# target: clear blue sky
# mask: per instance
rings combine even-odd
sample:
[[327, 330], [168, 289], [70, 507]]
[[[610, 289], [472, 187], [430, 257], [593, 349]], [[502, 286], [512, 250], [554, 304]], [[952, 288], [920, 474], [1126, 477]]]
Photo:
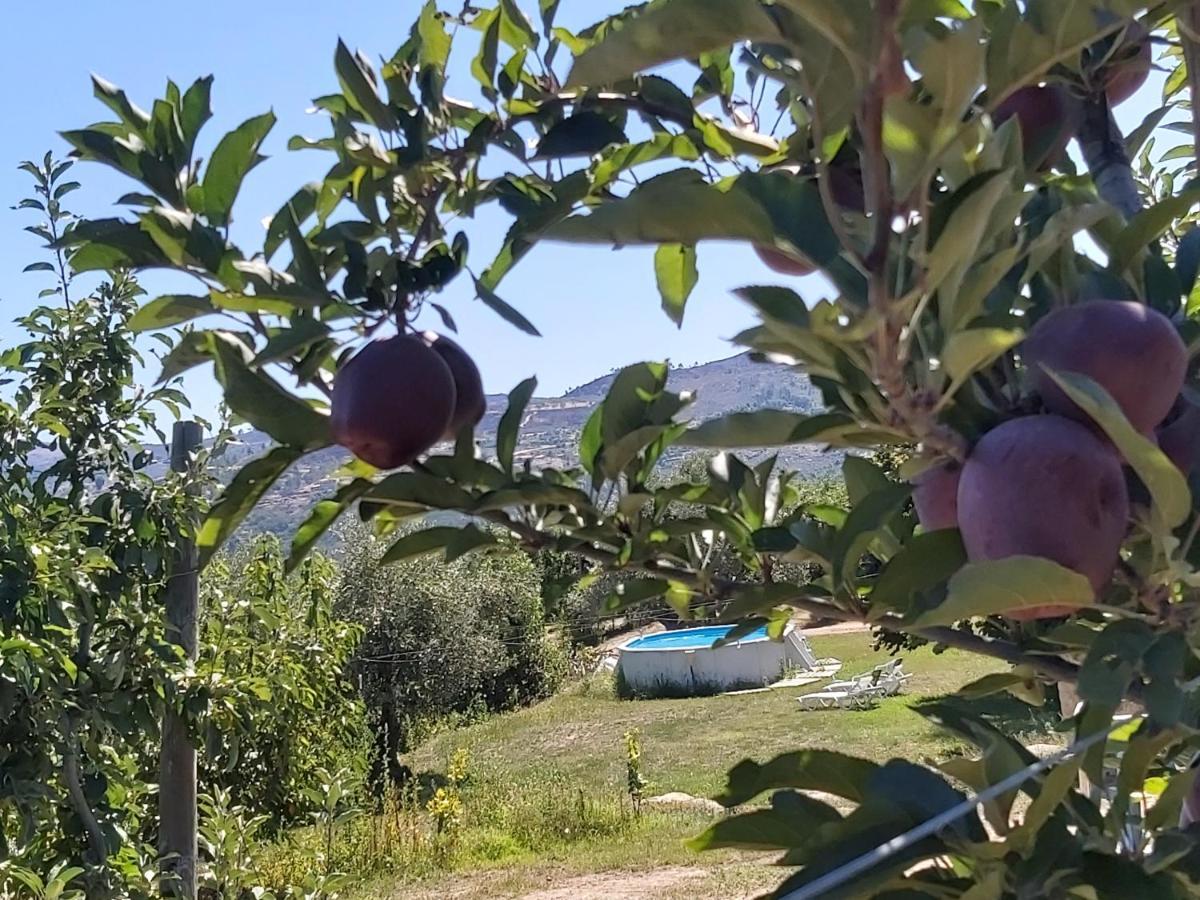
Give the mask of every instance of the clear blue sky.
[[[47, 273], [20, 274], [25, 263], [37, 258], [36, 241], [20, 229], [35, 221], [32, 211], [9, 208], [30, 192], [28, 177], [15, 166], [52, 148], [60, 156], [67, 151], [56, 132], [106, 118], [107, 110], [92, 97], [89, 73], [95, 72], [124, 88], [135, 102], [147, 109], [169, 77], [184, 86], [200, 75], [214, 73], [213, 114], [200, 150], [206, 151], [220, 134], [251, 116], [272, 108], [280, 120], [264, 148], [270, 159], [251, 173], [236, 206], [234, 236], [246, 249], [261, 247], [263, 217], [273, 214], [296, 187], [323, 174], [332, 157], [316, 151], [287, 152], [285, 144], [290, 135], [325, 136], [327, 119], [305, 114], [312, 98], [337, 88], [331, 60], [338, 36], [374, 58], [391, 53], [403, 40], [421, 4], [416, 0], [299, 3], [282, 0], [211, 0], [191, 7], [120, 0], [108, 3], [74, 3], [50, 7], [30, 2], [9, 4], [6, 13], [5, 77], [0, 80], [0, 105], [8, 114], [0, 139], [0, 347], [18, 338], [10, 321], [33, 306]], [[500, 294], [533, 321], [545, 337], [532, 339], [514, 330], [472, 298], [467, 278], [461, 279], [443, 297], [459, 324], [460, 342], [478, 359], [489, 392], [504, 392], [530, 373], [539, 375], [541, 395], [556, 394], [616, 367], [639, 360], [668, 358], [680, 364], [717, 358], [735, 352], [727, 339], [752, 322], [745, 308], [728, 294], [731, 287], [781, 278], [764, 269], [748, 246], [710, 244], [700, 249], [700, 279], [680, 331], [662, 315], [653, 281], [652, 252], [642, 249], [609, 250], [546, 243], [534, 251], [501, 286]], [[73, 210], [88, 215], [113, 215], [111, 202], [133, 185], [101, 166], [82, 163], [75, 172], [85, 187], [69, 196]], [[471, 227], [473, 268], [482, 269], [508, 226], [507, 217], [491, 214]], [[624, 5], [606, 0], [563, 0], [560, 22], [578, 27]], [[209, 375], [190, 376], [186, 387], [201, 415], [212, 412], [218, 393]], [[1162, 81], [1154, 77], [1149, 87], [1118, 111], [1126, 129], [1140, 123]], [[819, 300], [824, 282], [817, 276], [795, 282], [809, 300]], [[451, 81], [448, 92], [462, 96], [472, 91]], [[150, 292], [168, 287], [160, 281], [146, 280]]]

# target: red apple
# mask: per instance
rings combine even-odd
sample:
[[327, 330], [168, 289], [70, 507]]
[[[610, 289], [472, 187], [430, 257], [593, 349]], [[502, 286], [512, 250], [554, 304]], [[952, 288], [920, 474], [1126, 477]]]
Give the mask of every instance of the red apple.
[[444, 437], [448, 440], [453, 440], [464, 426], [477, 424], [482, 418], [486, 410], [486, 398], [479, 370], [470, 355], [459, 345], [449, 338], [427, 330], [422, 336], [435, 353], [439, 355], [449, 368], [454, 382], [456, 399], [449, 427]]
[[803, 276], [811, 274], [816, 271], [816, 267], [806, 260], [794, 256], [772, 247], [755, 244], [754, 249], [759, 258], [770, 268], [777, 273], [794, 276]]
[[962, 469], [956, 463], [946, 462], [934, 466], [924, 471], [913, 479], [913, 499], [918, 519], [925, 532], [959, 527], [957, 509], [957, 495]]
[[1115, 106], [1131, 98], [1145, 83], [1152, 65], [1152, 48], [1149, 34], [1141, 23], [1133, 22], [1128, 26], [1120, 43], [1113, 51], [1106, 63], [1100, 76], [1110, 106]]
[[1050, 411], [1091, 424], [1091, 418], [1077, 407], [1048, 375], [1043, 367], [1086, 375], [1101, 385], [1115, 400], [1130, 423], [1141, 433], [1150, 433], [1168, 414], [1181, 390], [1187, 367], [1187, 350], [1170, 319], [1141, 302], [1091, 300], [1055, 310], [1038, 321], [1022, 344], [1021, 352], [1035, 388]]
[[353, 452], [356, 456], [381, 469], [392, 469], [412, 462], [446, 434], [455, 410], [456, 394], [453, 373], [440, 354], [434, 351], [423, 336], [408, 334], [370, 343], [343, 365], [336, 375], [331, 400], [331, 428], [335, 441]]
[[[961, 473], [957, 498], [959, 525], [968, 558], [974, 562], [1020, 556], [1035, 556], [1049, 559], [1086, 576], [1094, 589], [1099, 593], [1110, 581], [1127, 528], [1129, 503], [1121, 461], [1114, 450], [1084, 425], [1058, 415], [1036, 415], [1008, 421], [984, 435], [970, 453]], [[1022, 620], [1069, 615], [1073, 607], [1048, 605], [1009, 612], [1009, 617]]]
[[1043, 171], [1053, 167], [1061, 160], [1074, 131], [1077, 107], [1067, 90], [1061, 85], [1051, 84], [1042, 86], [1031, 86], [1019, 89], [1003, 100], [994, 110], [993, 120], [998, 125], [1015, 116], [1020, 124], [1023, 153], [1026, 164], [1031, 169]]

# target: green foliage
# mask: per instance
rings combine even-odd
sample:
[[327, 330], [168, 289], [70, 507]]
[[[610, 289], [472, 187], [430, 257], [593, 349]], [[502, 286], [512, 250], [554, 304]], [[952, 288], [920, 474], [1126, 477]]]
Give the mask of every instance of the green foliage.
[[[77, 290], [61, 252], [51, 250], [56, 285], [42, 293], [58, 298], [59, 306], [39, 306], [18, 322], [26, 341], [3, 352], [4, 377], [15, 385], [0, 405], [0, 585], [0, 771], [0, 855], [14, 864], [6, 878], [39, 881], [32, 891], [46, 896], [78, 890], [90, 897], [149, 895], [153, 853], [148, 776], [156, 769], [159, 722], [166, 705], [181, 705], [187, 695], [180, 652], [165, 640], [160, 598], [177, 540], [198, 513], [187, 475], [152, 475], [156, 415], [178, 413], [186, 400], [173, 387], [139, 391], [133, 381], [138, 356], [129, 325], [141, 293], [135, 282], [120, 274], [87, 295]], [[55, 163], [48, 153], [40, 166], [27, 162], [46, 221], [34, 229], [50, 245], [79, 224], [60, 204], [71, 163]]]
[[336, 611], [363, 629], [363, 639], [353, 665], [376, 732], [376, 782], [392, 772], [398, 754], [409, 749], [417, 738], [444, 720], [523, 705], [551, 694], [565, 677], [565, 656], [561, 647], [545, 633], [538, 570], [525, 555], [474, 555], [445, 564], [424, 557], [389, 566], [380, 566], [381, 549], [360, 530], [344, 536], [341, 578]]
[[[15, 889], [20, 897], [156, 897], [156, 801], [160, 724], [168, 708], [183, 712], [200, 747], [201, 779], [211, 794], [203, 814], [213, 882], [223, 896], [239, 896], [245, 854], [256, 833], [299, 819], [310, 807], [309, 792], [328, 793], [320, 766], [361, 748], [362, 711], [341, 671], [357, 640], [358, 630], [331, 617], [334, 573], [328, 561], [314, 559], [287, 584], [278, 545], [264, 546], [242, 562], [218, 562], [207, 573], [200, 659], [192, 668], [165, 635], [161, 598], [180, 536], [194, 529], [207, 487], [205, 469], [224, 444], [221, 436], [198, 452], [188, 473], [167, 469], [159, 420], [181, 414], [187, 400], [173, 385], [139, 390], [133, 380], [141, 361], [132, 330], [141, 289], [128, 276], [117, 274], [87, 295], [78, 290], [64, 256], [51, 246], [57, 306], [39, 306], [19, 322], [28, 340], [3, 352], [5, 374], [15, 387], [0, 409], [0, 517], [3, 521], [0, 561], [0, 769], [0, 893]], [[46, 157], [41, 166], [28, 163], [47, 222], [37, 227], [49, 244], [83, 226], [60, 205], [70, 165]]]
[[348, 671], [363, 630], [333, 615], [339, 573], [330, 559], [313, 555], [292, 575], [286, 575], [278, 539], [263, 537], [208, 566], [202, 585], [202, 650], [195, 664], [195, 697], [207, 707], [196, 723], [196, 740], [206, 750], [201, 759], [201, 782], [225, 793], [225, 802], [253, 811], [265, 835], [309, 818], [330, 794], [329, 774], [351, 761], [359, 770], [339, 780], [362, 783], [366, 773], [367, 717]]
[[[1092, 295], [1138, 298], [1171, 316], [1194, 343], [1192, 193], [1174, 190], [1175, 172], [1147, 161], [1151, 139], [1141, 133], [1140, 185], [1102, 88], [1111, 41], [1134, 20], [1169, 37], [1167, 99], [1188, 83], [1185, 60], [1200, 60], [1192, 30], [1173, 20], [1180, 2], [898, 2], [894, 0], [666, 0], [631, 8], [577, 34], [550, 25], [555, 4], [542, 5], [544, 33], [510, 0], [446, 13], [426, 3], [405, 42], [378, 68], [339, 41], [333, 58], [338, 91], [314, 101], [329, 117], [330, 135], [289, 145], [323, 151], [331, 164], [320, 184], [299, 189], [270, 223], [262, 250], [232, 244], [225, 228], [271, 118], [254, 118], [222, 139], [203, 173], [191, 150], [207, 112], [207, 81], [140, 111], [116, 87], [97, 80], [97, 94], [118, 120], [65, 135], [82, 156], [116, 168], [141, 185], [131, 215], [74, 229], [59, 241], [79, 268], [172, 268], [203, 284], [203, 294], [150, 301], [145, 324], [180, 323], [211, 308], [229, 313], [239, 330], [191, 332], [167, 371], [210, 359], [232, 409], [280, 442], [233, 480], [200, 535], [213, 551], [290, 465], [330, 442], [324, 405], [351, 339], [409, 326], [465, 270], [480, 301], [529, 334], [537, 328], [498, 294], [502, 280], [538, 241], [657, 245], [655, 275], [666, 312], [678, 322], [700, 272], [695, 247], [711, 239], [740, 241], [808, 259], [824, 273], [833, 295], [816, 303], [787, 288], [750, 286], [738, 292], [760, 321], [735, 338], [761, 361], [802, 366], [822, 395], [821, 409], [803, 413], [754, 406], [694, 427], [662, 361], [624, 367], [581, 433], [577, 470], [521, 466], [520, 426], [536, 383], [531, 378], [511, 392], [492, 460], [473, 453], [470, 440], [386, 477], [357, 466], [362, 482], [326, 501], [295, 542], [295, 561], [354, 499], [391, 548], [355, 548], [341, 605], [368, 628], [361, 672], [382, 712], [385, 758], [410, 739], [412, 720], [536, 697], [549, 683], [538, 659], [511, 666], [497, 613], [502, 553], [513, 546], [581, 555], [612, 579], [610, 613], [662, 598], [682, 617], [699, 613], [780, 627], [792, 607], [1014, 662], [1020, 680], [1079, 681], [1086, 704], [1072, 726], [1092, 743], [1080, 766], [1100, 782], [1107, 742], [1126, 753], [1109, 816], [1059, 776], [1028, 773], [1018, 789], [1040, 802], [1028, 824], [1005, 834], [1008, 790], [986, 801], [1000, 840], [987, 841], [973, 803], [945, 827], [909, 844], [900, 836], [964, 801], [948, 776], [981, 791], [1028, 765], [1025, 752], [965, 716], [937, 710], [936, 721], [981, 746], [982, 763], [953, 766], [953, 776], [895, 759], [848, 783], [839, 768], [790, 757], [753, 771], [782, 772], [776, 801], [756, 817], [796, 871], [780, 892], [815, 884], [847, 861], [887, 843], [896, 853], [841, 890], [926, 896], [1001, 896], [1112, 885], [1126, 895], [1183, 892], [1190, 884], [1191, 837], [1167, 829], [1117, 854], [1121, 812], [1144, 775], [1171, 780], [1200, 720], [1191, 694], [1198, 555], [1196, 497], [1147, 436], [1134, 433], [1103, 387], [1060, 372], [1058, 382], [1130, 462], [1133, 504], [1114, 576], [1095, 593], [1058, 560], [989, 559], [977, 548], [922, 533], [911, 509], [909, 480], [927, 466], [966, 460], [976, 440], [1002, 423], [1045, 410], [1021, 353], [1022, 336], [1049, 311]], [[845, 502], [806, 498], [775, 460], [717, 454], [699, 480], [664, 484], [655, 469], [674, 446], [749, 450], [798, 443], [845, 450]], [[465, 222], [491, 204], [513, 220], [499, 252], [477, 276]], [[999, 106], [1043, 81], [1069, 98], [1069, 113], [1046, 123]], [[1149, 716], [1132, 740], [1100, 742], [1122, 697], [1142, 703]], [[448, 61], [463, 43], [484, 104], [452, 99]], [[788, 791], [828, 788], [831, 781], [859, 805], [837, 818]], [[1088, 172], [1064, 158], [1027, 166], [1025, 147], [1060, 144], [1075, 134]], [[1020, 624], [998, 616], [1058, 602], [1079, 610], [1068, 623]], [[875, 466], [852, 452], [893, 447], [914, 451], [900, 466]], [[444, 574], [481, 582], [468, 598], [448, 595]], [[743, 826], [731, 821], [711, 841], [745, 842]], [[376, 558], [399, 562], [404, 582], [378, 571]], [[1086, 234], [1107, 258], [1103, 264], [1077, 249]], [[539, 604], [532, 583], [513, 600], [521, 610]], [[511, 645], [543, 654], [545, 644], [521, 634]], [[505, 594], [531, 573], [502, 570]], [[400, 523], [433, 514], [424, 530], [397, 532]], [[953, 867], [911, 868], [949, 856]], [[420, 665], [433, 646], [441, 666]]]

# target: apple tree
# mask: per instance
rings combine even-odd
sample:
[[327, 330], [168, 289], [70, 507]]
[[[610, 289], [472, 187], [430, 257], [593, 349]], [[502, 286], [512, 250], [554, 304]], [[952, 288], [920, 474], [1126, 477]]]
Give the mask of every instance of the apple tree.
[[[722, 801], [738, 807], [770, 793], [770, 803], [717, 823], [695, 845], [778, 848], [791, 869], [779, 896], [1011, 897], [1192, 896], [1200, 882], [1189, 758], [1197, 741], [1199, 518], [1189, 485], [1200, 446], [1192, 367], [1200, 245], [1192, 171], [1200, 134], [1185, 98], [1196, 83], [1200, 6], [1108, 0], [653, 0], [576, 31], [561, 26], [557, 0], [445, 8], [429, 0], [396, 51], [377, 61], [337, 43], [335, 91], [314, 101], [330, 122], [327, 136], [288, 144], [327, 155], [326, 176], [296, 189], [269, 221], [262, 246], [240, 247], [228, 237], [239, 188], [256, 164], [274, 116], [255, 116], [218, 140], [204, 161], [195, 150], [209, 111], [210, 78], [168, 91], [145, 112], [112, 84], [95, 81], [111, 119], [64, 135], [80, 157], [113, 166], [137, 183], [121, 216], [80, 225], [65, 242], [75, 268], [175, 269], [188, 289], [144, 302], [132, 321], [141, 330], [182, 329], [161, 379], [210, 363], [234, 414], [273, 435], [278, 445], [243, 468], [210, 511], [199, 540], [211, 555], [282, 472], [306, 454], [340, 442], [357, 456], [336, 494], [317, 503], [292, 542], [293, 563], [348, 509], [395, 538], [386, 560], [527, 548], [577, 554], [617, 577], [613, 609], [660, 595], [682, 612], [716, 606], [726, 619], [780, 633], [794, 611], [874, 626], [1006, 661], [1011, 669], [962, 688], [964, 699], [1007, 690], [1036, 703], [1057, 683], [1073, 684], [1083, 704], [1067, 710], [1078, 751], [1035, 769], [1028, 749], [961, 705], [923, 703], [918, 711], [979, 747], [979, 757], [933, 766], [806, 750], [733, 768]], [[516, 329], [537, 333], [503, 282], [534, 246], [547, 241], [655, 247], [653, 272], [664, 313], [680, 322], [710, 240], [748, 243], [780, 277], [735, 291], [759, 322], [736, 337], [764, 365], [802, 367], [824, 398], [815, 416], [761, 408], [693, 425], [661, 361], [623, 368], [581, 434], [575, 469], [540, 468], [517, 462], [522, 415], [536, 382], [514, 387], [493, 447], [477, 449], [471, 429], [481, 412], [479, 379], [440, 292], [456, 280]], [[846, 507], [796, 502], [796, 479], [750, 451], [805, 442], [845, 450]], [[673, 484], [653, 476], [666, 450], [677, 446], [719, 450], [703, 483]], [[1142, 86], [1153, 63], [1167, 73], [1161, 103], [1127, 136], [1111, 112]], [[480, 208], [497, 207], [512, 220], [498, 255], [480, 260], [471, 248], [470, 221]], [[400, 524], [447, 509], [470, 517], [470, 525], [401, 530]], [[915, 448], [894, 478], [857, 450]], [[712, 570], [714, 541], [735, 551], [748, 575], [734, 580]], [[1158, 798], [1138, 830], [1126, 826], [1144, 793]], [[835, 793], [854, 807], [847, 815], [804, 791]], [[818, 272], [823, 296], [796, 285], [793, 276]], [[1117, 729], [1113, 713], [1127, 700], [1139, 715]], [[1163, 152], [1157, 142], [1179, 131], [1184, 142]]]

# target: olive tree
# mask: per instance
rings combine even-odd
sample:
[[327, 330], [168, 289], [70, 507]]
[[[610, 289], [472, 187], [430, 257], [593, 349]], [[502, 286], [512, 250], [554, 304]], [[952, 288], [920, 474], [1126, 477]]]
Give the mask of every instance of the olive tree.
[[[393, 541], [384, 559], [525, 547], [574, 553], [617, 575], [616, 607], [660, 596], [682, 611], [718, 602], [727, 618], [779, 634], [793, 612], [862, 623], [1006, 661], [1012, 669], [963, 688], [964, 697], [1009, 690], [1033, 699], [1057, 683], [1074, 684], [1083, 703], [1070, 720], [1080, 751], [1038, 769], [1022, 744], [959, 707], [927, 704], [920, 711], [979, 746], [982, 756], [935, 769], [912, 760], [873, 761], [813, 750], [735, 766], [721, 800], [734, 807], [773, 791], [770, 805], [719, 822], [696, 845], [778, 847], [794, 871], [778, 890], [807, 897], [852, 874], [839, 890], [893, 896], [1178, 896], [1194, 892], [1200, 873], [1193, 832], [1176, 827], [1195, 775], [1178, 762], [1196, 742], [1197, 511], [1188, 485], [1196, 446], [1190, 379], [1199, 244], [1191, 172], [1200, 135], [1183, 99], [1196, 83], [1197, 10], [1191, 3], [1118, 0], [653, 0], [575, 32], [556, 24], [558, 2], [425, 5], [399, 47], [377, 62], [338, 43], [334, 56], [337, 90], [314, 101], [330, 120], [328, 136], [290, 144], [327, 153], [328, 173], [284, 200], [260, 247], [237, 247], [227, 236], [237, 195], [274, 120], [266, 113], [222, 136], [203, 166], [194, 149], [208, 110], [210, 79], [169, 89], [148, 113], [103, 80], [95, 88], [114, 118], [64, 135], [81, 157], [109, 164], [139, 183], [123, 215], [76, 229], [67, 241], [75, 267], [170, 268], [189, 276], [192, 289], [143, 303], [133, 323], [144, 330], [185, 326], [162, 379], [210, 362], [232, 410], [279, 442], [240, 471], [210, 513], [199, 538], [210, 554], [290, 465], [337, 440], [375, 459], [409, 463], [389, 473], [358, 460], [335, 495], [318, 503], [292, 542], [295, 561], [351, 507]], [[664, 362], [623, 368], [582, 432], [574, 470], [515, 464], [532, 379], [513, 388], [492, 449], [478, 454], [455, 398], [466, 381], [434, 357], [413, 321], [427, 309], [455, 328], [438, 292], [457, 278], [516, 329], [537, 329], [503, 294], [505, 276], [541, 241], [655, 246], [653, 274], [665, 314], [680, 322], [697, 279], [704, 242], [746, 242], [781, 276], [820, 271], [827, 297], [803, 296], [787, 281], [738, 289], [760, 322], [736, 337], [764, 365], [801, 367], [819, 390], [824, 408], [812, 416], [763, 407], [691, 426]], [[858, 454], [846, 457], [844, 506], [801, 502], [770, 460], [747, 464], [738, 451], [806, 442], [840, 448], [914, 448], [896, 478]], [[1110, 111], [1142, 83], [1154, 55], [1167, 74], [1162, 105], [1124, 136]], [[679, 445], [723, 451], [701, 483], [661, 484], [652, 476], [666, 449]], [[470, 219], [488, 205], [512, 219], [499, 254], [481, 261], [470, 251]], [[1106, 749], [1124, 747], [1115, 784], [1104, 798], [1075, 788], [1078, 773], [1103, 785]], [[734, 579], [711, 570], [713, 541], [727, 541], [747, 567]], [[1159, 794], [1139, 838], [1124, 829], [1133, 794]], [[401, 522], [449, 509], [470, 523], [396, 531]], [[425, 447], [463, 420], [452, 449], [413, 454], [413, 435]], [[1112, 715], [1125, 699], [1142, 713], [1118, 732]], [[835, 793], [854, 806], [848, 814], [802, 791]], [[1189, 140], [1160, 154], [1154, 142], [1177, 130]], [[1021, 818], [1009, 815], [1019, 793], [1032, 801]], [[818, 563], [781, 574], [777, 561]], [[982, 813], [963, 790], [985, 792]]]

